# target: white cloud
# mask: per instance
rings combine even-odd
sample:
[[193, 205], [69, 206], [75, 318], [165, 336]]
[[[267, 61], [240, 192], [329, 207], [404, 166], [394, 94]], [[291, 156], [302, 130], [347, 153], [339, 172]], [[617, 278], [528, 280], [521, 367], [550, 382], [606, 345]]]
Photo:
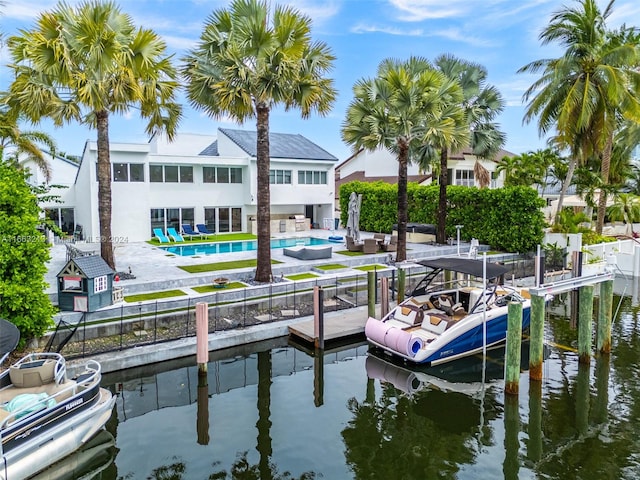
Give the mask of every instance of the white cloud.
[[381, 33], [391, 35], [417, 36], [420, 37], [424, 36], [424, 30], [418, 29], [408, 30], [394, 27], [386, 26], [369, 25], [361, 23], [356, 25], [350, 29], [351, 33], [357, 33], [355, 34], [366, 33]]
[[436, 30], [430, 33], [429, 36], [435, 36], [444, 38], [458, 42], [468, 44], [479, 47], [493, 47], [498, 45], [498, 43], [490, 40], [471, 35], [470, 32], [456, 27], [451, 27], [449, 28], [440, 30]]
[[313, 0], [295, 0], [287, 3], [291, 6], [308, 16], [313, 20], [314, 25], [318, 25], [335, 17], [340, 12], [341, 6], [339, 2], [335, 1], [319, 0], [321, 1]]
[[389, 0], [392, 5], [402, 12], [397, 19], [404, 21], [416, 22], [428, 19], [438, 19], [456, 17], [463, 15], [468, 9], [471, 2], [467, 0], [448, 0], [446, 3], [441, 0]]

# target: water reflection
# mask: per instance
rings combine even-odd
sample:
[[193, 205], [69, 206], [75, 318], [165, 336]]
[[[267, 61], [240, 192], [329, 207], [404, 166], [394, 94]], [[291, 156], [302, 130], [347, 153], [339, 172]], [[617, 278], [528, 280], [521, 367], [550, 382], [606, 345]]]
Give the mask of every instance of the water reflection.
[[630, 479], [638, 478], [640, 451], [640, 341], [638, 309], [625, 300], [613, 327], [613, 349], [611, 355], [597, 355], [591, 365], [579, 365], [576, 352], [577, 332], [564, 316], [550, 315], [546, 325], [547, 343], [543, 382], [528, 382], [528, 358], [523, 357], [520, 396], [504, 397], [503, 350], [490, 351], [488, 358], [476, 357], [431, 368], [410, 367], [376, 354], [363, 343], [318, 352], [299, 350], [281, 339], [223, 352], [211, 352], [207, 375], [200, 378], [194, 357], [105, 376], [107, 387], [119, 392], [116, 413], [107, 428], [116, 439], [118, 451], [110, 466], [100, 473], [101, 479], [311, 479], [316, 478], [345, 479], [434, 478], [464, 480], [480, 478], [529, 479], [533, 478], [599, 480], [603, 478]]

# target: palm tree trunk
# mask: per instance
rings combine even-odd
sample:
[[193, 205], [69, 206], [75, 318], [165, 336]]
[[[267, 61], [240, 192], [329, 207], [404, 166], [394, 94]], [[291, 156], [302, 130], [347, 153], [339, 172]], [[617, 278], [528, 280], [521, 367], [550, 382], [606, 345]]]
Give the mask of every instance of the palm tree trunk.
[[446, 244], [446, 228], [447, 206], [447, 194], [446, 190], [448, 182], [448, 148], [443, 148], [441, 152], [440, 159], [439, 192], [439, 197], [437, 219], [436, 242], [439, 244]]
[[576, 166], [576, 159], [572, 156], [569, 162], [567, 174], [563, 183], [562, 186], [554, 219], [554, 224], [557, 224], [559, 221], [559, 217], [561, 210], [562, 212], [564, 198], [566, 195], [568, 188], [571, 183], [572, 179]]
[[257, 244], [257, 265], [255, 277], [255, 281], [269, 283], [272, 279], [270, 237], [270, 186], [269, 182], [270, 164], [269, 121], [269, 108], [265, 103], [256, 103], [257, 119], [257, 228], [258, 233]]
[[97, 124], [97, 167], [99, 222], [101, 256], [110, 267], [115, 270], [115, 263], [112, 244], [111, 226], [112, 208], [111, 179], [111, 169], [109, 145], [108, 114], [106, 110], [96, 112]]
[[406, 260], [406, 234], [408, 215], [407, 183], [408, 155], [408, 143], [405, 138], [398, 142], [399, 149], [398, 158], [398, 231], [396, 258], [396, 262], [401, 262]]
[[600, 194], [598, 204], [596, 229], [596, 233], [602, 234], [606, 212], [607, 195], [606, 188], [609, 182], [609, 176], [614, 134], [612, 131], [607, 138], [603, 154], [601, 167], [602, 187], [600, 190]]

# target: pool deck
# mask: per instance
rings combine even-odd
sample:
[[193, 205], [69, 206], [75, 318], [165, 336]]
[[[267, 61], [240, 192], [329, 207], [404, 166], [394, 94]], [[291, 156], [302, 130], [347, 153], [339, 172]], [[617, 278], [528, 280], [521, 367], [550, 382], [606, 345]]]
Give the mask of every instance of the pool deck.
[[[252, 259], [257, 255], [255, 251], [238, 252], [193, 256], [181, 256], [168, 254], [165, 250], [144, 242], [113, 244], [117, 271], [130, 272], [137, 278], [118, 282], [117, 285], [125, 288], [125, 295], [178, 288], [187, 288], [211, 283], [213, 278], [223, 276], [232, 280], [245, 280], [253, 277], [254, 268], [247, 268], [201, 273], [189, 273], [179, 268], [181, 266]], [[347, 250], [344, 243], [331, 243], [333, 250], [332, 259], [300, 260], [284, 255], [283, 248], [272, 248], [272, 259], [283, 263], [272, 266], [273, 276], [289, 275], [294, 273], [309, 272], [313, 266], [331, 263], [340, 263], [351, 267], [377, 263], [391, 263], [395, 258], [395, 253], [384, 253], [356, 256], [343, 255], [336, 252]], [[458, 251], [457, 245], [435, 245], [411, 243], [407, 245], [407, 261], [411, 261], [436, 256], [455, 255]], [[48, 263], [48, 271], [45, 278], [50, 287], [45, 291], [53, 298], [57, 297], [56, 276], [66, 263], [66, 249], [64, 244], [55, 244], [51, 250], [51, 259]], [[331, 235], [345, 236], [345, 230], [326, 230], [318, 229], [294, 234], [273, 234], [271, 238], [312, 237], [328, 239]], [[99, 253], [99, 244], [79, 242], [73, 245], [83, 251]], [[467, 254], [470, 244], [461, 242], [459, 252]], [[373, 233], [361, 232], [361, 238], [373, 237]]]

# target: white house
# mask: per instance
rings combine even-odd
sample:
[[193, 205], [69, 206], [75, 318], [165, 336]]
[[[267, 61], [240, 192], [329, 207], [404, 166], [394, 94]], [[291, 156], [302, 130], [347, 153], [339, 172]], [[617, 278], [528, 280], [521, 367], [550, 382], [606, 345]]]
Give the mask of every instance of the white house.
[[[336, 166], [335, 170], [336, 174], [335, 181], [336, 203], [338, 207], [339, 189], [342, 184], [356, 180], [366, 182], [383, 181], [389, 183], [397, 183], [398, 163], [395, 155], [384, 148], [372, 152], [360, 150], [347, 159]], [[472, 186], [476, 185], [474, 174], [474, 164], [479, 160], [481, 164], [491, 175], [491, 188], [497, 188], [502, 186], [504, 181], [503, 174], [498, 175], [496, 171], [497, 167], [497, 161], [506, 156], [516, 155], [504, 150], [500, 150], [493, 160], [480, 159], [472, 153], [470, 149], [466, 149], [460, 152], [450, 153], [448, 161], [448, 178], [450, 184]], [[422, 172], [416, 164], [410, 163], [408, 167], [408, 181], [423, 184], [429, 184], [433, 181], [431, 172]]]
[[[158, 134], [145, 144], [110, 143], [110, 158], [112, 166], [112, 234], [114, 243], [149, 240], [153, 235], [153, 229], [172, 227], [179, 231], [182, 224], [205, 224], [209, 230], [221, 233], [255, 231], [255, 218], [257, 205], [256, 132], [230, 129], [218, 129], [218, 135], [178, 134], [172, 144]], [[334, 217], [334, 170], [337, 158], [301, 135], [270, 133], [271, 179], [271, 228], [273, 232], [322, 225], [324, 219]], [[61, 202], [42, 204], [51, 218], [55, 218], [68, 234], [81, 227], [85, 240], [99, 241], [97, 162], [97, 142], [89, 141], [85, 146], [79, 166], [59, 157], [52, 159], [52, 184], [65, 184], [68, 188], [59, 193]], [[306, 221], [303, 225], [291, 219], [295, 215], [304, 215]], [[35, 175], [36, 167], [28, 165]]]

